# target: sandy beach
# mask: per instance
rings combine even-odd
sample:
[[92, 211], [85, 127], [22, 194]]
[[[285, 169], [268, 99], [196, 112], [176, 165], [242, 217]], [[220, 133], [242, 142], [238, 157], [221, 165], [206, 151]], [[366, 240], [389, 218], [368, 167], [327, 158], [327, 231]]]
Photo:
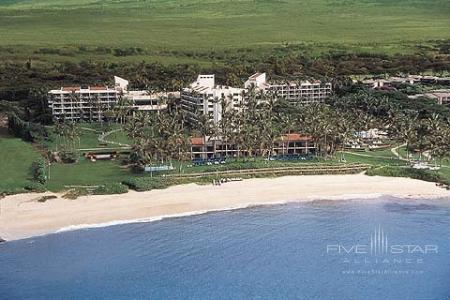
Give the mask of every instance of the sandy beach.
[[0, 237], [6, 240], [20, 239], [39, 235], [80, 228], [104, 226], [135, 221], [147, 221], [156, 220], [166, 217], [186, 215], [215, 211], [242, 208], [249, 206], [321, 199], [335, 200], [353, 198], [374, 198], [378, 195], [390, 195], [404, 197], [450, 197], [450, 192], [432, 183], [404, 178], [371, 177], [360, 174], [356, 175], [294, 176], [269, 179], [253, 179], [214, 186], [210, 185], [201, 186], [193, 184], [176, 186], [167, 189], [139, 193], [132, 191], [126, 194], [114, 195], [85, 196], [74, 200], [68, 200], [60, 197], [43, 202], [36, 201], [45, 194], [24, 194], [9, 196], [0, 200]]

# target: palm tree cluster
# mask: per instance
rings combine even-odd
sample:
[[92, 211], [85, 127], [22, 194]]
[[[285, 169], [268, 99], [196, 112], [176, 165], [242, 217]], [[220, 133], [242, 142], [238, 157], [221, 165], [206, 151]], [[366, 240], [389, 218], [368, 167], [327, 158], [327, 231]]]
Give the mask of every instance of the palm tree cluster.
[[378, 96], [368, 93], [358, 93], [353, 95], [332, 99], [332, 106], [342, 109], [350, 109], [356, 111], [360, 122], [367, 125], [366, 127], [373, 128], [383, 128], [389, 133], [392, 140], [403, 143], [406, 147], [407, 155], [407, 159], [411, 156], [408, 154], [412, 151], [419, 153], [420, 160], [425, 153], [429, 158], [441, 160], [450, 154], [450, 115], [447, 114], [445, 108], [440, 111], [434, 111], [418, 110], [411, 107], [407, 108], [400, 106], [387, 96]]
[[184, 160], [188, 149], [188, 136], [185, 131], [183, 116], [176, 110], [169, 110], [156, 114], [151, 114], [140, 112], [135, 113], [133, 116], [129, 117], [127, 122], [123, 126], [126, 133], [133, 141], [133, 145], [131, 151], [130, 160], [133, 165], [141, 167], [154, 164], [158, 162], [163, 163], [167, 161], [171, 163], [173, 159], [180, 160]]
[[237, 150], [237, 155], [257, 156], [270, 156], [274, 154], [275, 144], [284, 136], [293, 133], [299, 133], [312, 139], [316, 149], [316, 155], [326, 157], [334, 155], [337, 150], [343, 148], [356, 131], [370, 128], [372, 122], [368, 115], [361, 109], [346, 109], [319, 102], [312, 102], [306, 105], [278, 98], [274, 93], [257, 93], [252, 89], [242, 98], [247, 99], [236, 106], [232, 105], [231, 100], [223, 99], [215, 100], [221, 103], [222, 112], [220, 121], [215, 125], [207, 114], [199, 114], [196, 118], [197, 122], [194, 124], [193, 131], [203, 137], [209, 136], [210, 140], [220, 139], [227, 149], [230, 144]]
[[80, 143], [80, 129], [78, 124], [74, 122], [59, 122], [55, 124], [54, 131], [57, 137], [56, 144], [58, 149], [59, 145], [63, 150], [70, 151], [75, 151], [77, 147]]
[[417, 112], [401, 112], [397, 114], [397, 119], [392, 129], [393, 134], [401, 141], [405, 144], [407, 153], [407, 158], [410, 159], [410, 152], [413, 151], [419, 153], [419, 160], [422, 160], [425, 153], [428, 158], [432, 158], [436, 164], [438, 159], [441, 163], [443, 158], [449, 155], [450, 151], [450, 118], [444, 118], [438, 114], [434, 114], [426, 118], [420, 118]]
[[220, 141], [226, 156], [231, 148], [238, 157], [273, 156], [275, 145], [282, 137], [296, 132], [310, 138], [316, 149], [316, 155], [326, 159], [335, 156], [337, 152], [341, 151], [341, 159], [345, 159], [344, 152], [350, 141], [357, 139], [356, 133], [374, 128], [378, 128], [389, 133], [391, 140], [407, 144], [407, 148], [441, 159], [450, 153], [450, 117], [437, 114], [428, 115], [406, 110], [399, 107], [388, 97], [362, 92], [339, 97], [335, 96], [325, 103], [312, 102], [308, 104], [301, 104], [278, 98], [273, 94], [267, 93], [263, 94], [250, 90], [244, 97], [245, 101], [237, 104], [230, 99], [215, 99], [221, 107], [221, 117], [217, 123], [212, 120], [212, 116], [202, 113], [197, 114], [193, 123], [186, 122], [187, 118], [183, 110], [173, 109], [153, 115], [138, 113], [128, 118], [124, 128], [128, 135], [134, 142], [131, 159], [134, 164], [142, 166], [159, 161], [183, 160], [189, 151], [189, 136], [201, 136], [205, 142], [212, 142], [214, 151], [216, 142]]

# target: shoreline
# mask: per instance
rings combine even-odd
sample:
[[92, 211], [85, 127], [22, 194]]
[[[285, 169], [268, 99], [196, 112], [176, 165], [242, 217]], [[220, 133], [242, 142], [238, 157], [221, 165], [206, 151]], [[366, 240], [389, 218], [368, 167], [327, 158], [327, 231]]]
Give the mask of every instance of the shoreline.
[[[386, 195], [404, 198], [450, 198], [450, 191], [437, 187], [435, 183], [406, 178], [358, 175], [322, 175], [248, 179], [240, 182], [230, 182], [220, 186], [192, 184], [173, 186], [163, 190], [154, 190], [146, 192], [131, 191], [126, 194], [82, 196], [75, 200], [62, 199], [60, 194], [44, 193], [33, 193], [8, 196], [0, 200], [0, 237], [9, 241], [74, 230], [112, 226], [122, 224], [158, 221], [163, 219], [189, 216], [213, 212], [241, 209], [256, 206], [283, 204], [294, 202], [307, 202], [319, 200], [372, 200]], [[57, 195], [58, 198], [40, 202], [36, 201], [44, 195]]]

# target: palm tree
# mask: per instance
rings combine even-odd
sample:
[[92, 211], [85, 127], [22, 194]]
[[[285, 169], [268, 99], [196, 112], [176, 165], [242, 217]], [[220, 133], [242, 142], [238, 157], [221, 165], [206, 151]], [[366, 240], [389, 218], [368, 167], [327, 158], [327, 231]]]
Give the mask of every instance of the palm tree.
[[152, 125], [150, 116], [148, 114], [141, 112], [137, 112], [134, 116], [129, 119], [129, 122], [126, 123], [123, 128], [126, 132], [127, 136], [134, 140], [135, 139], [141, 137], [144, 133], [144, 131], [149, 128], [148, 127]]
[[419, 151], [419, 159], [421, 162], [424, 153], [430, 148], [429, 138], [430, 134], [430, 130], [428, 120], [424, 119], [420, 119], [415, 125], [416, 138], [415, 141], [415, 146]]
[[90, 97], [87, 99], [89, 110], [89, 122], [91, 123], [93, 122], [94, 112], [97, 105], [97, 101], [96, 97]]
[[58, 153], [58, 149], [59, 147], [62, 143], [62, 139], [64, 138], [64, 134], [65, 128], [64, 129], [65, 123], [63, 122], [55, 122], [55, 126], [53, 130], [56, 135], [56, 150]]
[[445, 155], [448, 150], [448, 144], [446, 147], [446, 140], [445, 142], [446, 137], [448, 128], [447, 129], [444, 122], [443, 122], [438, 114], [434, 114], [429, 118], [427, 119], [429, 134], [427, 137], [429, 143], [430, 153], [434, 161], [436, 167], [437, 166], [437, 162], [436, 158], [439, 158], [441, 164], [442, 163], [442, 159]]
[[117, 103], [112, 109], [114, 117], [116, 122], [123, 124], [126, 119], [126, 117], [130, 114], [133, 109], [132, 104], [133, 106], [132, 100], [121, 96], [118, 97]]
[[133, 164], [135, 166], [140, 168], [141, 167], [152, 163], [152, 157], [149, 150], [150, 150], [148, 143], [148, 140], [142, 137], [140, 137], [135, 139], [130, 153], [130, 160]]
[[353, 123], [354, 117], [351, 113], [340, 112], [338, 116], [335, 121], [335, 125], [337, 137], [339, 137], [339, 140], [341, 144], [341, 156], [340, 160], [345, 162], [345, 147], [348, 142], [350, 138], [355, 136], [355, 129]]
[[[275, 98], [270, 95], [266, 96], [261, 94], [262, 103], [260, 117], [258, 120], [260, 122], [256, 125], [259, 129], [261, 142], [260, 143], [260, 148], [262, 151], [261, 155], [264, 157], [266, 153], [269, 159], [272, 155], [275, 144], [276, 139], [281, 135], [281, 129], [278, 125], [278, 121], [275, 116]], [[294, 126], [292, 123], [288, 128], [293, 128]], [[264, 151], [267, 151], [265, 154]]]
[[204, 141], [204, 145], [208, 144], [207, 143], [211, 138], [213, 131], [214, 124], [209, 114], [201, 113], [197, 113], [196, 117], [195, 118], [196, 120], [194, 130], [195, 131], [202, 137]]
[[220, 99], [221, 114], [221, 118], [219, 122], [219, 129], [218, 127], [222, 140], [222, 141], [225, 145], [225, 156], [228, 156], [228, 145], [230, 137], [232, 124], [231, 125], [232, 119], [232, 114], [228, 108], [229, 103], [225, 98]]
[[397, 120], [390, 129], [393, 135], [403, 142], [406, 146], [406, 154], [408, 161], [410, 157], [409, 151], [410, 146], [416, 138], [417, 133], [416, 128], [416, 124], [418, 120], [418, 114], [408, 115], [403, 113], [396, 116]]
[[64, 134], [65, 132], [66, 137], [69, 141], [69, 144], [72, 151], [75, 151], [77, 142], [79, 146], [80, 143], [80, 134], [78, 125], [74, 122], [68, 122], [70, 123], [66, 124]]

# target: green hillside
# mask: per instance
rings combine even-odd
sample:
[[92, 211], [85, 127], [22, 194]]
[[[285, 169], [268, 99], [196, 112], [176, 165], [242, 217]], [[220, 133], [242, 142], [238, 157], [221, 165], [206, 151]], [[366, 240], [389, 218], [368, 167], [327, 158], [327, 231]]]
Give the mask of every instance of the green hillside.
[[363, 46], [393, 48], [417, 42], [450, 38], [450, 1], [446, 0], [239, 0], [124, 0], [1, 0], [0, 5], [0, 45], [5, 46], [23, 45], [35, 47], [87, 46], [140, 47], [149, 50], [208, 50], [222, 48], [230, 48], [269, 47], [283, 43], [306, 43], [333, 44], [359, 47]]

